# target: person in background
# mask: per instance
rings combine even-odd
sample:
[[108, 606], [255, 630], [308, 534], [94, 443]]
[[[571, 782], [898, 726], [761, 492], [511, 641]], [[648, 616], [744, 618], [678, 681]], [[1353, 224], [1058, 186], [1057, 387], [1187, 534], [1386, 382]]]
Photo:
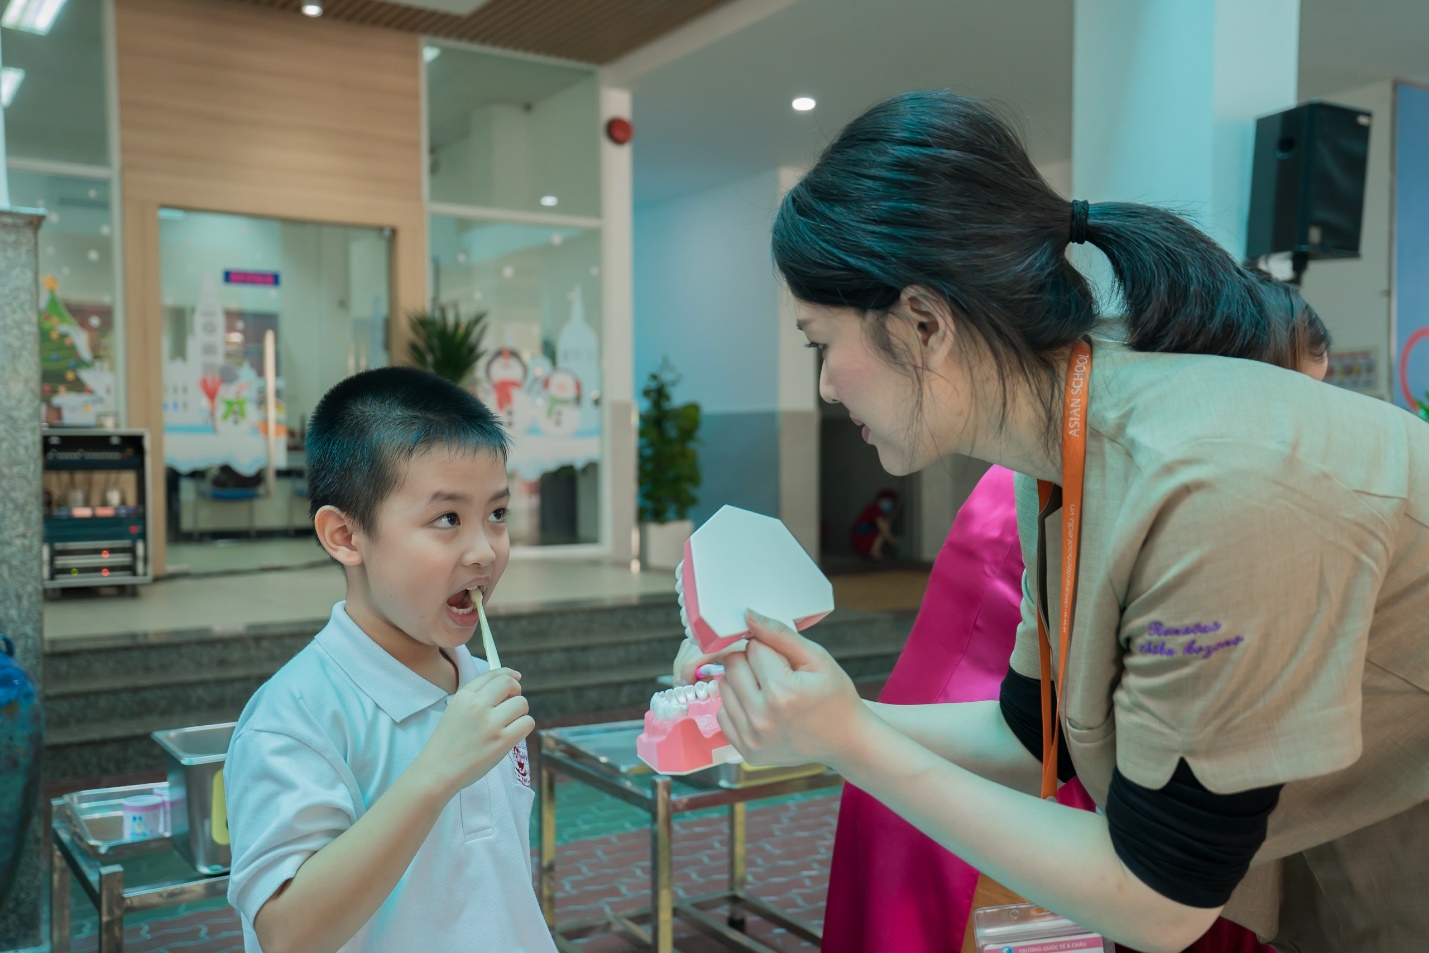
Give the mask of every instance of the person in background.
[[851, 544], [855, 552], [861, 556], [876, 561], [888, 559], [896, 551], [897, 541], [892, 530], [900, 495], [890, 489], [884, 489], [869, 503], [860, 512], [851, 531]]

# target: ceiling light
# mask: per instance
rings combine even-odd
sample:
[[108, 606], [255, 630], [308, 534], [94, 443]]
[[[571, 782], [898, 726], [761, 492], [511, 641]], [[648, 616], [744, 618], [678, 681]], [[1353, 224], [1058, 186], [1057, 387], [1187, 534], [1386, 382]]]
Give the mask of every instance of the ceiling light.
[[322, 0], [304, 0], [301, 8], [301, 12], [308, 17], [320, 17], [323, 13], [323, 5]]
[[7, 28], [44, 35], [49, 33], [66, 0], [11, 0], [0, 20], [0, 24]]
[[540, 205], [547, 207], [555, 207], [558, 203], [558, 198], [553, 195], [545, 195], [540, 198]]
[[5, 108], [9, 107], [17, 92], [25, 76], [25, 71], [19, 68], [11, 67], [2, 67], [0, 71], [0, 104]]
[[793, 109], [797, 111], [812, 111], [817, 104], [813, 98], [805, 97], [800, 97], [793, 100], [792, 105]]
[[442, 51], [439, 47], [431, 45], [423, 47], [423, 58], [425, 63], [430, 63], [440, 56]]

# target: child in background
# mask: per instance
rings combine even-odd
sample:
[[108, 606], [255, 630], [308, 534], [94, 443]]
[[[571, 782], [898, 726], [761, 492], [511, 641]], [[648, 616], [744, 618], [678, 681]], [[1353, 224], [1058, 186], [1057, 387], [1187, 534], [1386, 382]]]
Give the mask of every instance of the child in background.
[[897, 540], [892, 531], [893, 521], [899, 500], [898, 494], [889, 488], [881, 491], [875, 499], [860, 511], [851, 533], [851, 543], [855, 553], [878, 562], [892, 555], [884, 550], [896, 550]]
[[492, 412], [461, 389], [426, 372], [386, 367], [353, 376], [329, 390], [312, 415], [305, 451], [317, 540], [345, 572], [347, 596], [315, 639], [256, 693], [236, 725], [225, 769], [233, 856], [229, 898], [241, 917], [248, 952], [555, 950], [532, 886], [528, 826], [533, 801], [524, 740], [534, 726], [515, 671], [489, 668], [465, 648], [478, 623], [477, 595], [489, 599], [508, 562], [506, 436]]

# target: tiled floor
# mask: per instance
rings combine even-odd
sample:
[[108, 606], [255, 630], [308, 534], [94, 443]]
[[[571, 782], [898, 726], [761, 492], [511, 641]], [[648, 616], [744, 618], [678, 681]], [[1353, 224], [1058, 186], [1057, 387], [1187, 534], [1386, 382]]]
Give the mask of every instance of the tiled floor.
[[[837, 793], [825, 793], [751, 806], [747, 830], [749, 892], [783, 910], [819, 925], [822, 921], [838, 799]], [[578, 839], [561, 838], [557, 853], [558, 923], [567, 924], [603, 919], [607, 910], [627, 914], [648, 905], [650, 868], [649, 838], [642, 815], [633, 827], [628, 818], [597, 832], [595, 827], [574, 826]], [[241, 953], [242, 937], [235, 912], [215, 901], [207, 905], [176, 909], [143, 921], [131, 918], [126, 930], [124, 950], [134, 953]], [[677, 894], [690, 896], [721, 891], [728, 885], [727, 824], [721, 813], [715, 816], [688, 816], [677, 819], [673, 856]], [[748, 921], [751, 935], [788, 953], [812, 951], [815, 947], [753, 918]], [[591, 953], [631, 953], [635, 948], [616, 936], [604, 935], [583, 940], [581, 947]], [[79, 919], [83, 908], [77, 905], [73, 951], [88, 953], [96, 948], [92, 918]], [[687, 953], [708, 953], [719, 948], [683, 926], [677, 931], [676, 948]], [[566, 789], [580, 799], [581, 786], [563, 783], [561, 810], [568, 816], [579, 813], [577, 799], [567, 803]]]

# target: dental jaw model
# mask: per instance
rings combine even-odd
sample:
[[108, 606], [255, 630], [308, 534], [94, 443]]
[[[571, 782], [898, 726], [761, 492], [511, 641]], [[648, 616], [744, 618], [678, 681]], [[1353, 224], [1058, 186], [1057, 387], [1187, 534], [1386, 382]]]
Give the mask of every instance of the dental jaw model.
[[636, 743], [638, 757], [664, 775], [683, 775], [719, 764], [738, 762], [743, 759], [728, 742], [717, 721], [717, 714], [722, 705], [719, 693], [719, 678], [655, 693], [645, 717], [645, 728]]
[[[726, 505], [689, 538], [684, 547], [684, 560], [676, 570], [676, 587], [686, 636], [695, 640], [705, 654], [712, 654], [749, 637], [745, 611], [750, 608], [799, 630], [807, 629], [834, 610], [832, 585], [780, 520]], [[641, 759], [663, 775], [683, 775], [718, 764], [742, 760], [719, 728], [716, 716], [722, 705], [719, 678], [656, 693], [645, 718], [645, 730], [636, 742]]]

